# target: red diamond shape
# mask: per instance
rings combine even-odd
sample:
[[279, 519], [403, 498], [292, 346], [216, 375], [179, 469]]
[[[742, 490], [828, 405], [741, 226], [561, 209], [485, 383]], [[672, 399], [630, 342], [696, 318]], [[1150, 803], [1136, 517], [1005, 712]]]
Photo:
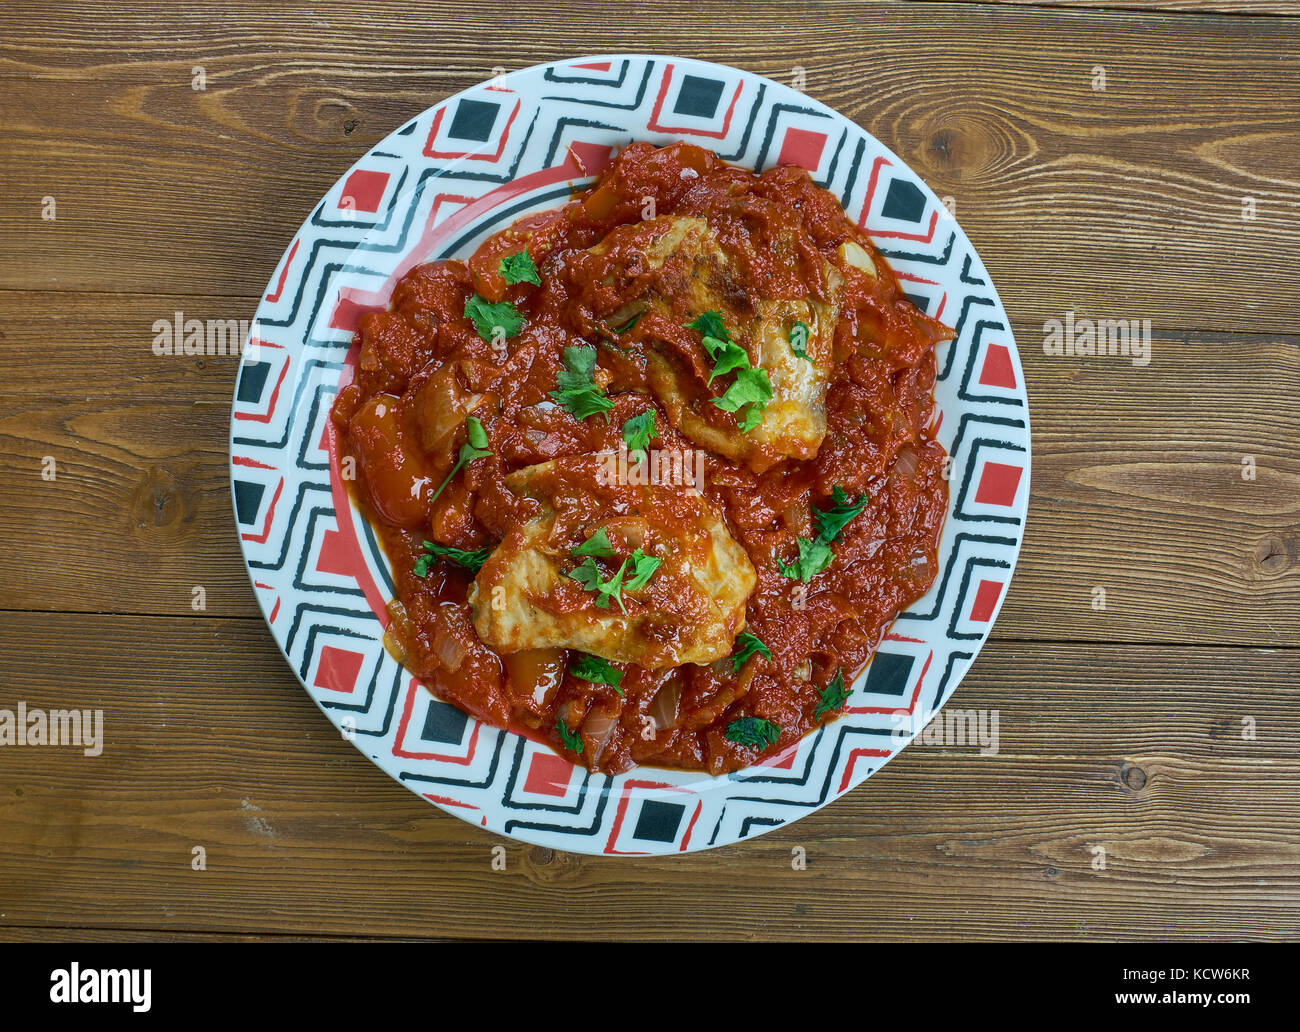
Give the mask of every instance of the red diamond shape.
[[1005, 506], [1010, 506], [1014, 504], [1020, 478], [1023, 472], [1022, 468], [989, 461], [984, 465], [975, 499], [976, 503]]
[[389, 179], [389, 173], [371, 170], [358, 169], [350, 175], [344, 185], [339, 204], [339, 208], [372, 213], [376, 212]]
[[562, 796], [566, 794], [574, 768], [573, 764], [560, 755], [549, 752], [538, 752], [533, 756], [523, 788], [527, 793], [555, 796]]
[[999, 599], [1003, 585], [999, 581], [981, 580], [970, 613], [970, 619], [975, 622], [987, 622], [991, 617]]
[[826, 134], [790, 127], [786, 132], [778, 160], [778, 164], [798, 166], [813, 172], [818, 168], [827, 138]]
[[981, 384], [1015, 390], [1016, 381], [1009, 350], [1004, 345], [992, 344], [987, 348], [985, 359], [979, 379]]
[[328, 645], [323, 645], [314, 683], [314, 687], [345, 693], [352, 693], [364, 660], [364, 655]]
[[327, 529], [323, 536], [320, 551], [317, 557], [315, 567], [317, 571], [351, 577], [355, 575], [355, 557], [340, 531]]

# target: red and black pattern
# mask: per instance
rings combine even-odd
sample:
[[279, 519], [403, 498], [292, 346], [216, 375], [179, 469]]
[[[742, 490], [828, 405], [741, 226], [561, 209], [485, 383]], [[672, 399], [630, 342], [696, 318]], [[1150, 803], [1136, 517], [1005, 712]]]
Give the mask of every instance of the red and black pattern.
[[[790, 87], [733, 69], [685, 59], [614, 55], [528, 68], [467, 91], [427, 111], [384, 140], [341, 178], [303, 224], [272, 276], [257, 315], [257, 349], [241, 366], [231, 417], [232, 497], [247, 565], [273, 634], [310, 694], [344, 735], [394, 777], [445, 811], [501, 833], [555, 848], [618, 855], [678, 852], [735, 842], [797, 819], [834, 799], [879, 769], [949, 697], [988, 633], [1007, 590], [1023, 531], [1029, 487], [1029, 427], [1023, 380], [1007, 318], [975, 251], [933, 193], [894, 155], [854, 124]], [[665, 143], [688, 139], [750, 168], [795, 162], [836, 195], [887, 256], [916, 305], [957, 328], [957, 338], [939, 348], [936, 432], [951, 456], [951, 510], [941, 542], [939, 575], [931, 592], [902, 615], [855, 686], [841, 718], [757, 766], [720, 778], [641, 767], [619, 777], [592, 774], [531, 740], [485, 725], [435, 697], [403, 670], [380, 645], [392, 583], [375, 535], [347, 501], [327, 414], [340, 385], [352, 376], [348, 356], [358, 314], [385, 307], [394, 282], [416, 263], [470, 253], [486, 236], [524, 214], [559, 204], [631, 140]]]

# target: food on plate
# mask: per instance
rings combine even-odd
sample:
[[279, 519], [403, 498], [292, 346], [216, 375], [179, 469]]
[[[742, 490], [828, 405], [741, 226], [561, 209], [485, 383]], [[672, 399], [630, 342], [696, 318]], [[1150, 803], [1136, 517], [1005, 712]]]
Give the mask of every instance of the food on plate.
[[354, 345], [355, 373], [333, 406], [338, 452], [356, 462], [355, 494], [393, 565], [397, 595], [389, 605], [388, 647], [435, 693], [485, 721], [544, 740], [574, 762], [611, 774], [642, 764], [727, 772], [774, 755], [846, 710], [852, 684], [897, 614], [931, 587], [948, 499], [944, 451], [934, 438], [935, 346], [953, 332], [909, 302], [882, 256], [831, 195], [799, 168], [780, 166], [755, 175], [695, 146], [632, 144], [619, 153], [594, 183], [557, 209], [527, 216], [484, 241], [467, 260], [419, 264], [397, 283], [389, 310], [361, 316]]

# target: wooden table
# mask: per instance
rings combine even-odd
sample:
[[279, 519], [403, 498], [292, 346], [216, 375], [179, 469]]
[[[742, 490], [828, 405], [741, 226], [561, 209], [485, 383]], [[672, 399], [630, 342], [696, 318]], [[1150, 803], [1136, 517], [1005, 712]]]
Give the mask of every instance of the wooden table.
[[[1300, 932], [1300, 378], [1300, 16], [1300, 4], [1251, 2], [879, 3], [556, 4], [549, 8], [463, 3], [164, 3], [6, 5], [0, 16], [0, 225], [0, 513], [1, 707], [102, 708], [107, 745], [97, 758], [69, 748], [0, 747], [0, 939], [404, 937], [1294, 939]], [[504, 68], [621, 49], [713, 58], [786, 81], [802, 66], [808, 93], [858, 121], [949, 197], [1012, 313], [1032, 405], [1034, 470], [1027, 538], [1003, 614], [956, 700], [1000, 714], [1000, 751], [914, 745], [859, 789], [810, 817], [746, 844], [668, 860], [593, 859], [507, 842], [439, 813], [396, 785], [327, 725], [283, 661], [255, 606], [231, 519], [226, 448], [234, 360], [154, 356], [155, 319], [250, 318], [285, 245], [323, 192], [360, 154], [419, 110]], [[1045, 355], [1044, 324], [1074, 316], [1151, 320], [1152, 362]], [[506, 871], [492, 869], [492, 847], [505, 844]]]

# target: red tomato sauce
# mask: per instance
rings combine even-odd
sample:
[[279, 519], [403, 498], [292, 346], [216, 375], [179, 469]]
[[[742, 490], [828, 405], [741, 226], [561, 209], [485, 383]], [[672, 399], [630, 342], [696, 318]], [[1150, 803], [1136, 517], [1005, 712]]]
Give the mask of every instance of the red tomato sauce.
[[[839, 714], [842, 706], [827, 706], [827, 691], [837, 673], [850, 686], [899, 612], [927, 592], [936, 574], [938, 541], [948, 506], [945, 452], [932, 436], [935, 344], [953, 333], [907, 301], [886, 262], [831, 195], [799, 169], [779, 166], [756, 176], [691, 145], [630, 145], [592, 186], [558, 209], [529, 216], [485, 241], [469, 259], [416, 266], [395, 286], [389, 311], [362, 315], [356, 333], [356, 379], [341, 391], [332, 410], [341, 454], [356, 461], [355, 493], [392, 562], [397, 592], [386, 644], [434, 693], [493, 725], [521, 730], [596, 770], [614, 774], [638, 764], [698, 769], [717, 775], [774, 755]], [[609, 321], [628, 302], [605, 273], [630, 258], [616, 247], [601, 256], [585, 253], [618, 227], [641, 223], [649, 198], [657, 214], [705, 215], [722, 243], [748, 233], [741, 269], [745, 286], [760, 298], [798, 297], [823, 288], [824, 259], [850, 240], [872, 256], [878, 276], [851, 280], [834, 331], [834, 363], [826, 399], [827, 433], [813, 459], [777, 459], [761, 473], [708, 453], [703, 491], [750, 557], [759, 579], [746, 608], [746, 628], [770, 649], [733, 670], [731, 659], [655, 671], [622, 664], [622, 692], [573, 676], [563, 649], [501, 655], [478, 639], [467, 600], [473, 574], [449, 561], [434, 561], [423, 578], [414, 573], [425, 540], [466, 550], [489, 548], [535, 515], [537, 503], [517, 496], [502, 482], [510, 472], [551, 459], [617, 449], [624, 420], [652, 408], [662, 449], [701, 449], [675, 430], [647, 387], [644, 350], [651, 339], [707, 363], [696, 333], [649, 313], [611, 347]], [[563, 408], [540, 405], [555, 388], [566, 344], [596, 345], [599, 381], [615, 405], [608, 418], [577, 419]], [[816, 534], [812, 511], [829, 508], [834, 486], [867, 504], [832, 543], [833, 563], [805, 584], [781, 573], [773, 559], [797, 556], [796, 539]], [[525, 319], [525, 331], [503, 342], [482, 339], [464, 309], [475, 293], [488, 302], [509, 301]], [[468, 463], [433, 501], [467, 439], [465, 416], [480, 417], [493, 455]], [[506, 283], [499, 270], [501, 259], [527, 248], [546, 287]], [[780, 730], [776, 741], [754, 746], [731, 740], [726, 729], [742, 717], [758, 717]], [[794, 233], [799, 247], [776, 247]], [[715, 410], [719, 426], [734, 417]], [[567, 747], [557, 724], [571, 732]]]

